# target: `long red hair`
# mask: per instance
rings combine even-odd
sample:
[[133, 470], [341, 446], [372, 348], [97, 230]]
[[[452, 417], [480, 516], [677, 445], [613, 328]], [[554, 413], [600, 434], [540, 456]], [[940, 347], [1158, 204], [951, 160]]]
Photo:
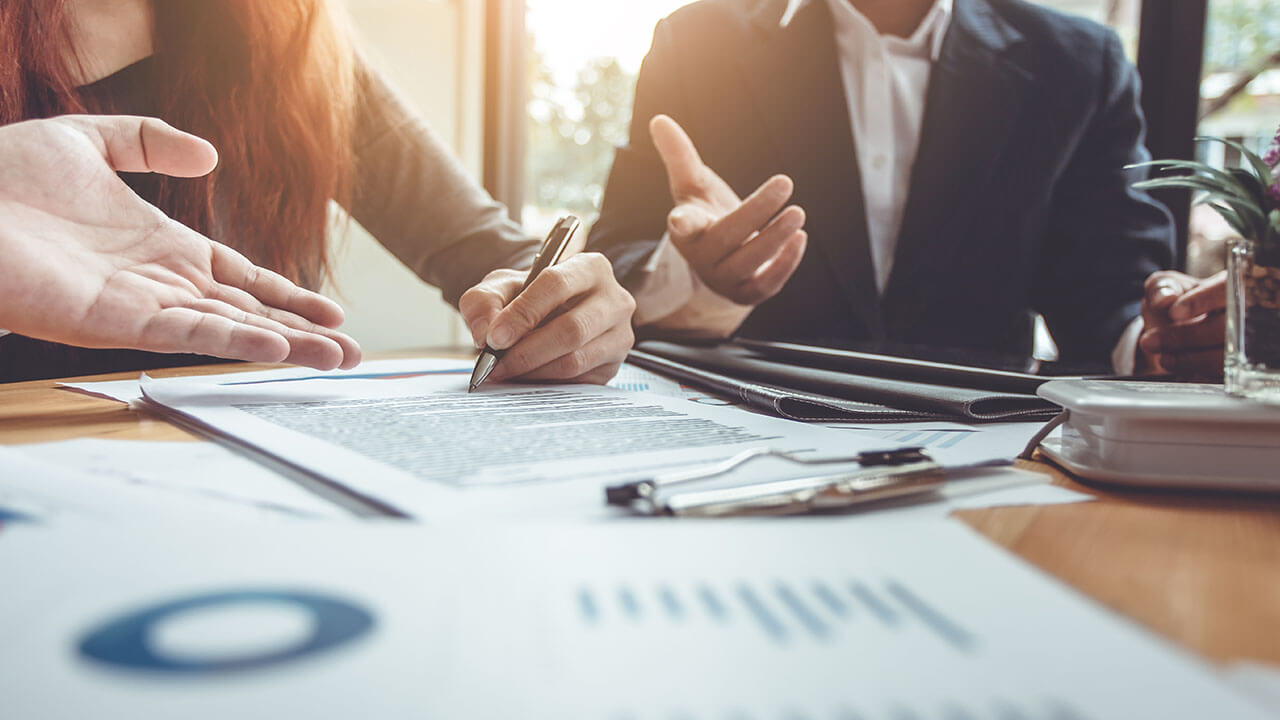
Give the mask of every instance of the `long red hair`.
[[[352, 53], [344, 31], [325, 0], [161, 0], [154, 3], [154, 103], [157, 115], [175, 126], [209, 139], [220, 150], [220, 167], [207, 178], [190, 181], [151, 176], [141, 181], [148, 189], [144, 194], [172, 217], [245, 253], [253, 260], [308, 286], [317, 286], [329, 269], [325, 242], [329, 200], [345, 201], [349, 188], [355, 80]], [[88, 105], [75, 86], [80, 67], [67, 0], [1, 0], [0, 5], [0, 124], [68, 113], [108, 111]]]

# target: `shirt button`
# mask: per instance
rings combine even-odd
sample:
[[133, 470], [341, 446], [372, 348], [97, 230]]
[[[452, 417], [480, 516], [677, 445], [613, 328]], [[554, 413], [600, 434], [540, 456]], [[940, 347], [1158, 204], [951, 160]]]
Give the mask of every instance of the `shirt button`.
[[883, 170], [887, 163], [887, 157], [883, 154], [877, 154], [873, 159], [873, 168], [877, 170]]

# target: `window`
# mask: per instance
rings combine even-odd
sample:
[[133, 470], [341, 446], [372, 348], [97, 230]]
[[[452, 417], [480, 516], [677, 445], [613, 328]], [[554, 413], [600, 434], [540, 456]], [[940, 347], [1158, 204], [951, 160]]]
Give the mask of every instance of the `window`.
[[[470, 170], [478, 174], [481, 156], [483, 16], [478, 5], [467, 0], [345, 0], [344, 5], [365, 56], [398, 90], [416, 113], [420, 113]], [[413, 348], [469, 345], [469, 336], [453, 309], [441, 299], [440, 293], [423, 282], [353, 221], [339, 226], [345, 231], [332, 237], [335, 266], [335, 283], [325, 290], [345, 307], [347, 319], [343, 329], [357, 339], [367, 352]]]
[[[1198, 134], [1232, 139], [1260, 154], [1264, 153], [1280, 125], [1280, 0], [1209, 0], [1205, 33], [1205, 46], [1198, 115]], [[1188, 271], [1194, 275], [1206, 276], [1225, 268], [1225, 240], [1233, 234], [1229, 226], [1209, 207], [1199, 206], [1192, 209], [1189, 224], [1187, 259]], [[1216, 143], [1199, 143], [1196, 149], [1197, 159], [1219, 168], [1239, 167], [1241, 159], [1236, 151]]]
[[589, 3], [578, 0], [527, 0], [528, 102], [526, 181], [521, 220], [531, 233], [542, 233], [551, 227], [558, 215], [568, 212], [581, 216], [587, 225], [595, 219], [615, 148], [627, 141], [635, 80], [642, 60], [649, 47], [655, 23], [690, 0], [637, 0]]

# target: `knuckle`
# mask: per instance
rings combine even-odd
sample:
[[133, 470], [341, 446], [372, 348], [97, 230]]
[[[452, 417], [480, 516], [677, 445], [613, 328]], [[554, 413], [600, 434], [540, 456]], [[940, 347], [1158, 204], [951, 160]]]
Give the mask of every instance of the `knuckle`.
[[591, 331], [594, 323], [592, 318], [584, 311], [575, 311], [564, 316], [564, 328], [561, 340], [565, 347], [580, 347], [593, 338]]
[[545, 290], [557, 298], [562, 299], [568, 296], [572, 287], [569, 275], [570, 270], [563, 266], [557, 265], [546, 270], [538, 278]]
[[588, 252], [580, 255], [584, 264], [595, 273], [603, 274], [612, 277], [612, 265], [608, 259], [602, 254], [597, 252]]
[[562, 369], [567, 376], [574, 377], [584, 374], [591, 368], [591, 362], [588, 352], [583, 348], [579, 348], [564, 356]]
[[472, 310], [478, 309], [478, 305], [482, 303], [482, 291], [474, 287], [465, 291], [459, 298], [459, 311], [465, 315]]
[[520, 302], [518, 297], [517, 301], [513, 302], [505, 309], [510, 324], [516, 328], [518, 334], [522, 334], [537, 326], [542, 319], [533, 307], [525, 302]]
[[481, 308], [486, 306], [499, 305], [504, 301], [505, 297], [499, 288], [487, 281], [481, 283], [467, 290], [460, 298], [459, 304], [460, 310], [464, 304], [474, 307]]

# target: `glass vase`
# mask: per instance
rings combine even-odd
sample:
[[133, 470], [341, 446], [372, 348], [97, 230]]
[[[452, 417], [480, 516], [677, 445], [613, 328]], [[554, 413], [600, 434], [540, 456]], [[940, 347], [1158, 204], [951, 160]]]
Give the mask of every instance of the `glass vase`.
[[1228, 244], [1227, 320], [1224, 375], [1226, 391], [1232, 395], [1280, 405], [1280, 252], [1261, 253], [1257, 243], [1249, 239], [1237, 238]]

